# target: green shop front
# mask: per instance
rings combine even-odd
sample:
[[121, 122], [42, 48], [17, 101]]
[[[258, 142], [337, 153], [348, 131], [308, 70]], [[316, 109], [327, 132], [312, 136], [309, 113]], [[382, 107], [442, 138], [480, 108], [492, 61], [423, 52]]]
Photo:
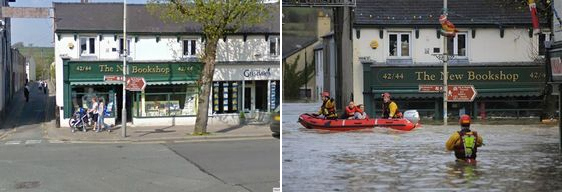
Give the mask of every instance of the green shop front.
[[[538, 65], [523, 65], [489, 66], [448, 66], [448, 85], [473, 85], [478, 93], [472, 102], [448, 102], [448, 117], [457, 117], [461, 114], [467, 114], [481, 118], [500, 117], [537, 117], [541, 115], [545, 82], [545, 67]], [[380, 116], [382, 108], [382, 93], [389, 92], [401, 111], [415, 108], [423, 118], [443, 119], [443, 92], [419, 92], [419, 85], [443, 85], [443, 66], [387, 66], [371, 64], [364, 64], [364, 89], [363, 93], [366, 109], [371, 116]]]
[[[126, 91], [126, 101], [127, 121], [136, 124], [150, 125], [181, 124], [194, 124], [197, 110], [198, 90], [196, 83], [201, 74], [202, 64], [198, 62], [127, 62], [128, 76], [143, 77], [147, 84], [144, 90], [136, 92]], [[103, 98], [106, 102], [110, 117], [106, 117], [106, 123], [121, 123], [122, 96], [123, 94], [121, 82], [104, 81], [104, 76], [110, 75], [123, 76], [123, 61], [76, 61], [63, 59], [64, 118], [68, 120], [78, 108], [90, 108], [92, 104], [92, 97]]]

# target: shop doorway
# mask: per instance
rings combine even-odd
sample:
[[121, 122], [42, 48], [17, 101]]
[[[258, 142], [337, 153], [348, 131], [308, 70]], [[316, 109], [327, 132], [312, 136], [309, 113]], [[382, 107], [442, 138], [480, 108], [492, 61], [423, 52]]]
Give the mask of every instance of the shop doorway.
[[256, 95], [255, 90], [256, 88], [254, 83], [250, 84], [247, 82], [246, 82], [244, 90], [244, 112], [247, 113], [255, 110], [255, 101]]
[[[135, 92], [127, 91], [126, 92], [126, 104], [125, 102], [126, 108], [127, 122], [132, 122], [132, 106], [134, 95]], [[123, 93], [122, 89], [119, 89], [117, 92], [116, 102], [117, 106], [116, 105], [117, 112], [116, 110], [117, 117], [116, 115], [116, 120], [115, 124], [117, 125], [121, 124], [122, 120], [122, 91]]]

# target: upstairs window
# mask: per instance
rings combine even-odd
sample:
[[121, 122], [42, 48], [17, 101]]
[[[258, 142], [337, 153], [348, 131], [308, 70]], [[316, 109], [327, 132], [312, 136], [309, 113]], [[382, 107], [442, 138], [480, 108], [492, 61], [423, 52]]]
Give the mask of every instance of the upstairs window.
[[447, 41], [447, 51], [449, 55], [454, 55], [460, 57], [466, 57], [467, 47], [466, 48], [467, 34], [465, 33], [457, 33], [457, 35], [453, 38], [449, 38]]
[[96, 38], [94, 37], [80, 37], [80, 55], [91, 55], [95, 54], [95, 42]]
[[198, 41], [191, 39], [187, 39], [189, 40], [183, 40], [183, 55], [186, 56], [195, 56], [196, 54], [196, 42]]
[[279, 37], [270, 37], [269, 40], [269, 54], [273, 56], [278, 56], [279, 54], [279, 46], [280, 48], [279, 41]]
[[457, 33], [455, 37], [453, 38], [449, 38], [448, 41], [447, 47], [448, 53], [449, 55], [453, 55], [461, 57], [466, 57], [467, 55], [467, 34], [465, 33]]
[[[120, 38], [119, 45], [119, 51], [120, 55], [123, 55], [123, 53], [125, 49], [125, 47], [123, 47], [123, 38]], [[130, 44], [131, 40], [129, 39], [127, 39], [127, 45], [126, 49], [127, 51], [127, 55], [130, 55], [130, 48], [131, 48]]]
[[389, 33], [389, 56], [392, 57], [410, 57], [410, 34], [408, 33]]

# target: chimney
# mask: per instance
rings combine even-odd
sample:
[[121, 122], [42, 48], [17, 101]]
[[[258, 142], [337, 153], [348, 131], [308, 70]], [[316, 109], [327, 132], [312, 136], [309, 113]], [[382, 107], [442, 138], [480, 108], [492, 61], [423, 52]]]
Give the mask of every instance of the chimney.
[[319, 11], [317, 17], [318, 15], [317, 26], [317, 37], [319, 37], [323, 36], [327, 34], [331, 31], [331, 25], [330, 16], [326, 13], [322, 11]]

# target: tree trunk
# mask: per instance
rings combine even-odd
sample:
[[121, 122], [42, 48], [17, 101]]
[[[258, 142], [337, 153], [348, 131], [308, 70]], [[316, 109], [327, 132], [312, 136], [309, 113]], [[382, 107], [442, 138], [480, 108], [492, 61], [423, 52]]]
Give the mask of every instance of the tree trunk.
[[209, 98], [211, 90], [212, 85], [215, 66], [216, 51], [218, 39], [208, 39], [205, 44], [205, 53], [203, 59], [204, 64], [200, 81], [200, 88], [198, 104], [198, 109], [194, 132], [193, 134], [196, 135], [207, 133], [208, 112], [209, 106]]

